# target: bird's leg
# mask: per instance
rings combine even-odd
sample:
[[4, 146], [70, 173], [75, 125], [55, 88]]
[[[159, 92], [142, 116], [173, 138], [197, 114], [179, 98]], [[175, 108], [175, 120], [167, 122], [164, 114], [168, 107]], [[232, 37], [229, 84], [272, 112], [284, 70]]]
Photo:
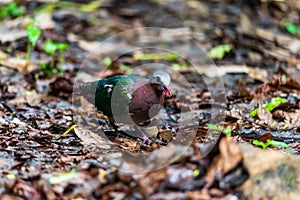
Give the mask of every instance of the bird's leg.
[[109, 121], [113, 128], [116, 132], [117, 134], [116, 139], [118, 139], [120, 134], [120, 130], [119, 130], [117, 125], [115, 124], [114, 120], [109, 119]]
[[[152, 144], [152, 142], [148, 137], [138, 126], [134, 124], [134, 128], [135, 128], [138, 134], [138, 138], [142, 139], [142, 142], [149, 145], [150, 144]], [[124, 136], [128, 136], [132, 138], [137, 138], [135, 137], [134, 137], [127, 133], [123, 131], [119, 130], [118, 126], [115, 124], [114, 120], [109, 120], [110, 123], [113, 128], [117, 133], [117, 135], [116, 140], [120, 135], [120, 133], [124, 135]]]
[[148, 145], [152, 144], [152, 142], [146, 134], [135, 124], [134, 123], [134, 127], [137, 131], [139, 135], [139, 138], [142, 139], [143, 143], [148, 144]]
[[111, 125], [117, 134], [116, 139], [118, 139], [121, 133], [123, 136], [126, 136], [134, 139], [135, 138], [137, 137], [134, 137], [127, 133], [121, 130], [118, 129], [120, 128], [116, 125], [114, 120], [113, 119], [109, 119], [109, 121]]

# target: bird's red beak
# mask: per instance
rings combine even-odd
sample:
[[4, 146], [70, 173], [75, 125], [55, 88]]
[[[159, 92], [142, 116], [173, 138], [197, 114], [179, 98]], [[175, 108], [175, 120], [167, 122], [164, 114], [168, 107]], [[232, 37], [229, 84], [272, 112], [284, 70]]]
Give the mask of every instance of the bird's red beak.
[[172, 95], [172, 94], [171, 90], [167, 87], [163, 88], [165, 89], [165, 96], [167, 97], [171, 97]]

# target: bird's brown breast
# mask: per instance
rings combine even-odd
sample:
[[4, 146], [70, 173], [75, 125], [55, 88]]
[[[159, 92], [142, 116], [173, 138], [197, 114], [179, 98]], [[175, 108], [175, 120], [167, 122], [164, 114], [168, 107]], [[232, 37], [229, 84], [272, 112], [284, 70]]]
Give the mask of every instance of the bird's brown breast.
[[142, 123], [149, 120], [155, 115], [158, 113], [164, 101], [164, 97], [163, 90], [159, 90], [159, 89], [155, 87], [160, 87], [158, 86], [154, 87], [150, 84], [142, 84], [134, 90], [132, 94], [132, 98], [129, 104], [129, 111], [131, 115], [132, 120], [136, 123]]

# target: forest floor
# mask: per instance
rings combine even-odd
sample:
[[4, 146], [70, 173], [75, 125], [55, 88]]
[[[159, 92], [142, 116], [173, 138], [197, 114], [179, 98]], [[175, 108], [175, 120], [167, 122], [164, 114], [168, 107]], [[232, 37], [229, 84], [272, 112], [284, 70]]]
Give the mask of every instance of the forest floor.
[[[300, 157], [300, 2], [296, 0], [269, 1], [257, 0], [238, 0], [182, 1], [178, 0], [148, 1], [131, 0], [75, 1], [37, 1], [1, 2], [0, 5], [0, 138], [0, 199], [297, 199], [300, 194]], [[164, 107], [144, 131], [153, 140], [151, 145], [144, 144], [140, 139], [116, 133], [109, 124], [106, 116], [99, 112], [80, 95], [78, 84], [117, 75], [135, 74], [147, 77], [155, 70], [167, 71], [171, 77], [170, 87], [174, 96], [165, 99]], [[120, 128], [126, 132], [132, 132], [132, 127], [121, 123]]]

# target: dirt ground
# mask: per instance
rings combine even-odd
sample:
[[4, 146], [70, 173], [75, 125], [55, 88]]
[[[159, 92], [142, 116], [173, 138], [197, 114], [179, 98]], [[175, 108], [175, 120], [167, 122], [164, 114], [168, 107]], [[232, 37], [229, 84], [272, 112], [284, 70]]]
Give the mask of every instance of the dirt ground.
[[[0, 199], [235, 199], [297, 199], [300, 195], [299, 160], [300, 144], [300, 1], [296, 0], [198, 0], [169, 0], [155, 1], [123, 0], [83, 1], [79, 0], [57, 1], [11, 1], [0, 2], [0, 191]], [[165, 99], [163, 109], [144, 130], [153, 143], [147, 144], [133, 134], [134, 128], [126, 124], [119, 124], [120, 129], [128, 134], [118, 134], [110, 125], [107, 118], [80, 94], [79, 84], [118, 75], [134, 74], [149, 78], [154, 70], [162, 70], [168, 72], [171, 78], [170, 87], [173, 95]]]

